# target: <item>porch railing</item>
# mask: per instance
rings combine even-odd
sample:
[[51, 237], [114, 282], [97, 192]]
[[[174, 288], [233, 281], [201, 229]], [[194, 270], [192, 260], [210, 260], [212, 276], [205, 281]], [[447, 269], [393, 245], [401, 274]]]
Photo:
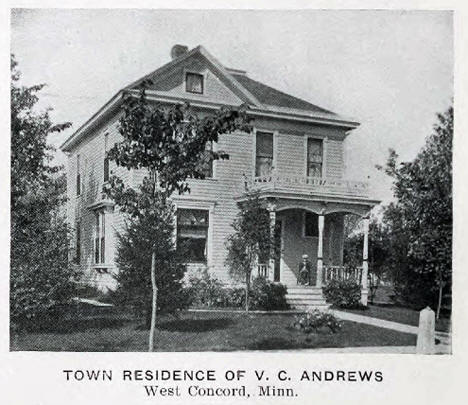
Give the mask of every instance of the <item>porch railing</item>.
[[361, 284], [362, 274], [362, 267], [348, 266], [343, 266], [325, 265], [323, 268], [323, 273], [324, 281], [323, 279], [325, 285], [331, 281], [334, 280], [342, 281], [347, 280], [353, 280], [360, 284]]
[[349, 195], [368, 197], [369, 189], [369, 184], [366, 182], [337, 179], [322, 177], [290, 176], [274, 174], [259, 176], [251, 178], [244, 177], [244, 191], [258, 190], [259, 191], [286, 191], [300, 193], [309, 193], [314, 192], [324, 194]]

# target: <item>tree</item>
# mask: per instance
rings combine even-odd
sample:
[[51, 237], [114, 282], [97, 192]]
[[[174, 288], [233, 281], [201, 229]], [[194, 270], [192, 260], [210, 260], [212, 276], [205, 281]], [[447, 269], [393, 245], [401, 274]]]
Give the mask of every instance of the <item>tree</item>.
[[60, 167], [50, 165], [54, 148], [47, 143], [48, 134], [61, 131], [69, 127], [69, 123], [54, 125], [49, 116], [50, 109], [43, 112], [37, 112], [38, 93], [45, 85], [38, 85], [27, 87], [19, 85], [20, 75], [14, 55], [11, 59], [11, 240], [10, 307], [11, 319], [20, 327], [37, 327], [39, 321], [45, 322], [47, 318], [55, 316], [62, 306], [68, 304], [74, 293], [77, 274], [68, 264], [68, 243], [70, 232], [61, 211], [65, 198], [66, 181]]
[[[389, 235], [387, 227], [377, 218], [373, 216], [369, 224], [369, 243], [368, 252], [370, 281], [369, 288], [369, 301], [373, 302], [382, 280], [389, 278], [389, 264], [390, 252], [388, 242]], [[364, 236], [362, 231], [355, 231], [358, 223], [355, 220], [357, 216], [353, 215], [353, 220], [344, 222], [349, 224], [350, 222], [354, 224], [354, 228], [348, 227], [348, 233], [345, 233], [344, 249], [343, 254], [343, 261], [352, 266], [360, 266], [362, 263], [363, 242]]]
[[232, 225], [234, 232], [228, 238], [226, 242], [227, 253], [226, 263], [233, 277], [245, 281], [245, 310], [249, 311], [249, 303], [250, 283], [252, 276], [252, 270], [258, 261], [263, 261], [270, 256], [274, 242], [271, 234], [269, 213], [260, 200], [258, 194], [253, 193], [249, 195], [247, 200], [243, 202], [237, 215]]
[[[136, 97], [126, 92], [123, 97], [123, 114], [119, 121], [119, 131], [124, 140], [115, 144], [108, 153], [108, 158], [120, 166], [129, 169], [144, 169], [147, 173], [143, 181], [143, 186], [135, 189], [124, 184], [120, 178], [113, 176], [109, 184], [104, 190], [130, 218], [140, 224], [147, 224], [150, 218], [166, 218], [170, 204], [167, 200], [174, 193], [182, 193], [190, 191], [188, 178], [204, 178], [206, 166], [214, 159], [225, 159], [229, 156], [222, 152], [216, 152], [206, 146], [218, 141], [219, 134], [228, 134], [236, 130], [251, 131], [245, 109], [222, 108], [214, 113], [201, 116], [193, 111], [189, 104], [179, 104], [168, 107], [149, 103], [146, 97], [146, 88], [149, 82], [145, 81], [140, 86], [140, 95]], [[151, 280], [152, 290], [152, 311], [149, 341], [149, 350], [153, 351], [156, 318], [158, 289], [156, 271], [156, 265], [163, 265], [163, 260], [157, 258], [158, 245], [170, 244], [169, 239], [163, 243], [157, 238], [165, 238], [164, 233], [154, 233], [151, 242], [151, 263], [145, 263], [144, 267], [150, 269], [147, 273]], [[145, 288], [146, 283], [142, 283], [141, 288]]]
[[390, 224], [392, 232], [400, 233], [400, 241], [406, 241], [407, 257], [405, 261], [405, 272], [400, 274], [402, 294], [407, 297], [418, 288], [422, 303], [437, 306], [437, 317], [439, 317], [444, 289], [451, 292], [452, 250], [452, 148], [453, 126], [453, 109], [451, 106], [446, 112], [437, 115], [438, 121], [434, 126], [433, 132], [427, 139], [424, 147], [412, 162], [397, 163], [398, 154], [392, 149], [386, 165], [383, 169], [393, 180], [393, 190], [396, 201], [385, 210], [385, 217]]
[[[185, 272], [185, 266], [177, 262], [177, 254], [172, 240], [174, 229], [174, 210], [172, 204], [158, 195], [160, 199], [154, 203], [159, 205], [154, 211], [146, 216], [139, 217], [127, 223], [125, 232], [118, 235], [118, 253], [115, 261], [119, 269], [117, 276], [118, 286], [115, 296], [124, 303], [131, 306], [139, 313], [144, 313], [146, 317], [146, 326], [150, 328], [152, 312], [152, 282], [148, 274], [148, 263], [151, 263], [153, 252], [156, 261], [155, 266], [159, 271], [155, 274], [158, 292], [157, 307], [158, 312], [171, 312], [178, 309], [182, 309], [189, 303], [181, 282]], [[150, 184], [145, 180], [141, 187]]]

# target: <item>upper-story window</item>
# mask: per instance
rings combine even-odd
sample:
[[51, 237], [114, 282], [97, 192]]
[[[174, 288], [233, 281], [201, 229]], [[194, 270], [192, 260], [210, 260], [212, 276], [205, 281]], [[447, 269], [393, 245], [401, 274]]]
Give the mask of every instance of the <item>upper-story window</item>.
[[183, 257], [185, 262], [190, 263], [206, 263], [207, 259], [207, 249], [209, 218], [209, 210], [191, 209], [178, 209], [177, 214], [177, 247], [178, 251]]
[[323, 142], [321, 139], [309, 138], [307, 140], [307, 177], [322, 177], [323, 173]]
[[95, 215], [95, 219], [96, 223], [95, 228], [95, 240], [94, 244], [95, 264], [101, 264], [105, 263], [105, 211], [98, 211]]
[[201, 166], [201, 171], [203, 174], [205, 178], [212, 178], [213, 176], [213, 163], [214, 163], [212, 154], [213, 148], [213, 142], [207, 142], [205, 146], [205, 152], [202, 157]]
[[109, 167], [109, 160], [107, 156], [108, 146], [108, 134], [105, 134], [104, 137], [104, 182], [108, 182], [109, 180], [109, 176], [110, 172]]
[[186, 73], [186, 79], [185, 77], [186, 87], [186, 92], [194, 93], [199, 94], [203, 94], [204, 90], [204, 79], [203, 75], [195, 73]]
[[263, 176], [270, 175], [272, 171], [273, 165], [273, 133], [256, 131], [256, 161], [255, 176]]
[[81, 195], [81, 175], [80, 160], [80, 156], [78, 153], [77, 157], [76, 170], [76, 195], [79, 196]]

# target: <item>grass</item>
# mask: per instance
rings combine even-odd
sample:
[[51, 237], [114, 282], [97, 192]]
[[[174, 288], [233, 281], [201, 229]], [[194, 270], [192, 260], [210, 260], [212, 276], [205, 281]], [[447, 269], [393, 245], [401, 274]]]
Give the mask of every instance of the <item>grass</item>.
[[[367, 310], [338, 309], [339, 310], [376, 318], [386, 320], [397, 322], [414, 326], [418, 326], [419, 322], [419, 311], [407, 308], [395, 306], [385, 306], [369, 305]], [[450, 320], [447, 318], [441, 318], [436, 321], [436, 330], [447, 332], [449, 329]]]
[[[221, 351], [316, 348], [333, 347], [347, 347], [391, 345], [396, 346], [415, 345], [417, 336], [363, 324], [344, 321], [342, 330], [335, 334], [312, 334], [308, 336], [290, 327], [295, 316], [288, 314], [263, 314], [196, 312], [183, 312], [177, 318], [165, 316], [158, 322], [156, 336], [156, 351]], [[148, 331], [143, 328], [140, 322], [126, 316], [114, 315], [110, 313], [66, 321], [58, 323], [54, 330], [30, 333], [12, 334], [10, 340], [11, 351], [147, 351]]]

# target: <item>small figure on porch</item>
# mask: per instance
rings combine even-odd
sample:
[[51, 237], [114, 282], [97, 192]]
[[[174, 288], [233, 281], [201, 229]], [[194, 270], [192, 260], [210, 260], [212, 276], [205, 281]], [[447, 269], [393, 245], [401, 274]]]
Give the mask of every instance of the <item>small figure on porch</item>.
[[311, 264], [309, 260], [308, 261], [308, 256], [309, 255], [306, 254], [302, 255], [302, 261], [299, 265], [299, 271], [297, 281], [298, 284], [303, 285], [310, 285], [310, 276]]

